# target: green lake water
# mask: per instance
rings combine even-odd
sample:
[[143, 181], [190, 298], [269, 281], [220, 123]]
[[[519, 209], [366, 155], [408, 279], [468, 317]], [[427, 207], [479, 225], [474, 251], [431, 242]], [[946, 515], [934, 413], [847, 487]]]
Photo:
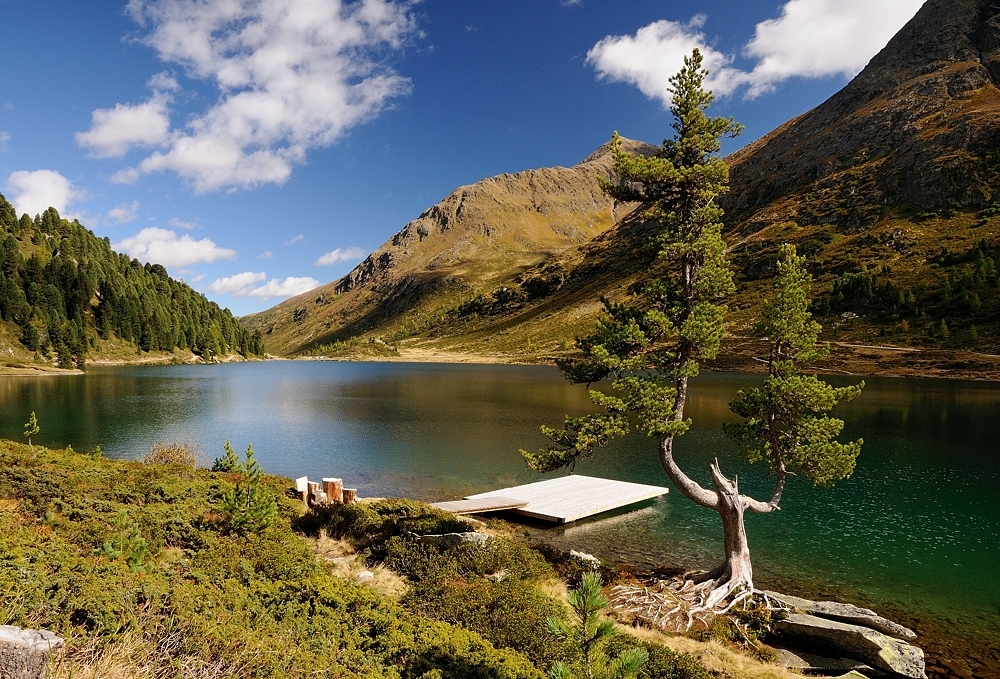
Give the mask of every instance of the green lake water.
[[[95, 368], [80, 376], [4, 377], [0, 382], [0, 436], [19, 440], [30, 410], [36, 411], [42, 430], [37, 443], [88, 450], [99, 444], [112, 457], [142, 457], [156, 441], [187, 440], [198, 443], [206, 462], [222, 454], [223, 441], [229, 438], [239, 451], [251, 442], [266, 471], [289, 476], [339, 476], [365, 496], [407, 496], [430, 500], [448, 499], [543, 478], [526, 472], [517, 448], [542, 446], [539, 423], [558, 424], [564, 413], [578, 414], [592, 409], [583, 388], [565, 384], [554, 368], [538, 367], [280, 361], [229, 365]], [[995, 571], [1000, 555], [1000, 383], [906, 379], [868, 379], [864, 394], [835, 413], [847, 421], [844, 437], [866, 439], [855, 474], [832, 489], [816, 489], [803, 479], [791, 478], [779, 514], [748, 517], [747, 524], [757, 583], [839, 598], [890, 612], [932, 635], [935, 654], [974, 655], [977, 674], [1000, 666], [1000, 594]], [[712, 566], [722, 551], [719, 517], [674, 492], [636, 511], [558, 529], [527, 528], [540, 539], [639, 565]], [[708, 462], [718, 456], [726, 473], [740, 475], [741, 490], [765, 499], [771, 495], [765, 468], [751, 468], [733, 458], [733, 446], [721, 433], [721, 423], [732, 420], [727, 405], [739, 388], [760, 382], [760, 376], [710, 372], [693, 381], [689, 410], [695, 426], [678, 444], [677, 458], [693, 477], [708, 485]], [[578, 466], [578, 473], [669, 486], [649, 439], [633, 435]]]

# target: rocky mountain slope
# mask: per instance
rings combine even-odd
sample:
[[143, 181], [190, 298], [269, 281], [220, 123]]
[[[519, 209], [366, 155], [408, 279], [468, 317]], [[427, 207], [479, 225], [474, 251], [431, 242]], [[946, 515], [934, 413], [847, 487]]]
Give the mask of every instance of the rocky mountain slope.
[[[598, 185], [598, 176], [607, 177], [612, 163], [607, 144], [573, 168], [558, 167], [500, 175], [460, 188], [411, 222], [343, 278], [245, 319], [249, 326], [266, 332], [267, 347], [272, 353], [289, 354], [359, 335], [398, 322], [400, 315], [430, 306], [443, 312], [475, 297], [480, 292], [501, 289], [520, 273], [594, 239], [627, 214], [632, 206], [615, 206]], [[656, 148], [637, 142], [627, 142], [631, 152], [654, 152]]]
[[[1000, 201], [1000, 11], [993, 0], [930, 0], [865, 70], [831, 99], [729, 157], [733, 190], [724, 200], [731, 253], [740, 288], [732, 303], [730, 354], [752, 353], [753, 341], [742, 342], [757, 318], [780, 242], [793, 242], [809, 256], [817, 283], [815, 308], [831, 339], [846, 345], [898, 345], [921, 350], [906, 352], [866, 348], [861, 357], [842, 352], [834, 359], [844, 365], [861, 358], [871, 371], [926, 372], [940, 368], [970, 372], [996, 369], [983, 354], [996, 353], [1000, 318]], [[656, 258], [634, 206], [614, 206], [600, 191], [595, 175], [609, 171], [610, 159], [603, 148], [578, 166], [505, 175], [460, 189], [402, 230], [347, 277], [244, 320], [264, 333], [267, 350], [279, 354], [392, 353], [421, 349], [534, 360], [570, 351], [574, 335], [585, 330], [599, 311], [599, 295], [621, 296], [652, 271]], [[632, 150], [652, 153], [653, 148], [631, 143]]]

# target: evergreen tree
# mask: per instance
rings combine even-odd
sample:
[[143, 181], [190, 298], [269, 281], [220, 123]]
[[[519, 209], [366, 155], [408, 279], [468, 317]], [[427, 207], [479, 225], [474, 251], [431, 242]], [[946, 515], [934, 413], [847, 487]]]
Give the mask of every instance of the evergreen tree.
[[731, 119], [708, 117], [705, 113], [714, 97], [702, 88], [706, 75], [701, 54], [696, 49], [671, 81], [674, 138], [666, 140], [657, 155], [633, 157], [622, 152], [617, 134], [613, 139], [615, 181], [604, 182], [605, 191], [618, 200], [640, 202], [646, 218], [658, 227], [662, 271], [637, 296], [619, 304], [604, 300], [607, 316], [598, 321], [594, 334], [577, 341], [585, 357], [559, 363], [564, 376], [576, 383], [591, 383], [610, 378], [616, 396], [592, 389], [591, 398], [605, 413], [565, 420], [565, 429], [542, 428], [555, 445], [535, 453], [522, 452], [530, 468], [545, 471], [571, 466], [613, 437], [625, 435], [633, 424], [657, 441], [660, 463], [675, 486], [693, 502], [721, 513], [726, 532], [727, 552], [725, 564], [708, 576], [714, 590], [708, 600], [713, 607], [738, 587], [751, 585], [748, 557], [744, 567], [734, 573], [730, 556], [743, 526], [736, 516], [740, 502], [734, 483], [723, 476], [717, 461], [711, 465], [714, 489], [705, 489], [685, 474], [674, 458], [674, 439], [688, 431], [691, 422], [684, 416], [689, 379], [698, 375], [699, 361], [716, 357], [723, 337], [724, 297], [734, 289], [722, 238], [722, 212], [714, 200], [728, 189], [728, 168], [719, 155], [721, 137], [738, 135], [742, 128]]
[[222, 495], [222, 511], [226, 518], [230, 529], [239, 532], [249, 532], [261, 530], [271, 525], [277, 516], [277, 505], [276, 498], [262, 482], [262, 469], [255, 460], [252, 445], [248, 445], [245, 462], [239, 463], [237, 471], [241, 473], [242, 477], [233, 490]]
[[24, 426], [24, 434], [27, 438], [30, 448], [34, 449], [31, 441], [31, 437], [38, 434], [40, 430], [35, 412], [32, 410], [28, 421]]
[[0, 319], [13, 322], [21, 328], [21, 341], [29, 350], [36, 351], [47, 343], [57, 350], [61, 365], [83, 365], [88, 348], [98, 346], [97, 338], [140, 343], [142, 351], [169, 350], [179, 346], [191, 347], [190, 337], [181, 340], [183, 324], [205, 327], [214, 326], [225, 340], [218, 349], [239, 351], [247, 356], [264, 354], [260, 333], [249, 333], [233, 316], [186, 285], [169, 278], [164, 267], [156, 264], [144, 265], [112, 250], [108, 239], [99, 239], [77, 222], [64, 221], [52, 207], [33, 220], [26, 215], [18, 221], [11, 205], [0, 195]]
[[226, 440], [224, 444], [224, 449], [225, 453], [223, 457], [215, 459], [211, 470], [215, 472], [222, 472], [235, 473], [241, 471], [241, 462], [239, 458], [235, 453], [230, 441]]
[[[648, 653], [642, 648], [632, 648], [621, 653], [613, 660], [609, 659], [602, 650], [604, 643], [617, 633], [613, 622], [603, 617], [603, 612], [609, 605], [609, 601], [601, 592], [601, 577], [595, 573], [588, 573], [583, 576], [580, 587], [570, 592], [567, 599], [575, 619], [572, 625], [558, 618], [549, 618], [548, 623], [550, 631], [559, 639], [569, 641], [578, 655], [579, 675], [585, 679], [635, 679], [648, 657]], [[550, 679], [573, 679], [574, 673], [568, 665], [560, 661], [553, 664], [549, 673]]]
[[[812, 318], [809, 308], [808, 288], [812, 280], [805, 268], [805, 258], [796, 254], [794, 245], [782, 245], [773, 297], [765, 310], [762, 333], [769, 341], [768, 375], [762, 387], [742, 390], [730, 405], [731, 410], [746, 421], [724, 426], [728, 435], [740, 444], [743, 457], [750, 463], [767, 462], [776, 481], [771, 500], [764, 502], [738, 493], [736, 481], [732, 482], [738, 527], [735, 533], [737, 549], [728, 552], [729, 570], [744, 569], [752, 588], [752, 573], [743, 524], [743, 512], [747, 510], [767, 514], [778, 510], [788, 474], [802, 475], [817, 485], [828, 486], [852, 474], [863, 440], [840, 444], [837, 440], [845, 422], [827, 415], [836, 405], [859, 396], [865, 383], [837, 389], [817, 377], [800, 375], [800, 364], [815, 362], [829, 350], [816, 344], [821, 327]], [[727, 529], [727, 547], [732, 531]]]

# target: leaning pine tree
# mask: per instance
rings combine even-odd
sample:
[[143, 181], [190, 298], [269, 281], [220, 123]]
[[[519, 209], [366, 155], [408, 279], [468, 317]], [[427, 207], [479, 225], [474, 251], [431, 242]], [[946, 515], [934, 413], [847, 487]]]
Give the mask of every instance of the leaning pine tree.
[[712, 489], [704, 488], [685, 473], [674, 459], [674, 440], [688, 431], [691, 420], [684, 418], [689, 379], [698, 375], [700, 361], [717, 356], [724, 331], [724, 297], [734, 289], [722, 237], [722, 212], [714, 200], [728, 189], [728, 169], [719, 154], [721, 138], [740, 134], [742, 127], [729, 118], [708, 118], [705, 113], [714, 97], [702, 87], [708, 72], [702, 68], [702, 56], [696, 49], [671, 82], [674, 139], [666, 140], [657, 155], [636, 158], [621, 151], [617, 135], [613, 139], [615, 182], [605, 182], [605, 191], [617, 200], [640, 202], [646, 218], [658, 226], [662, 273], [633, 298], [619, 304], [605, 300], [606, 317], [599, 320], [594, 332], [577, 343], [584, 357], [559, 363], [565, 378], [584, 385], [611, 379], [612, 394], [591, 390], [591, 399], [606, 412], [577, 418], [566, 417], [564, 429], [542, 428], [555, 445], [535, 453], [521, 451], [531, 469], [545, 472], [567, 467], [635, 427], [657, 440], [660, 463], [675, 486], [689, 499], [720, 514], [724, 529], [725, 558], [719, 567], [686, 583], [681, 591], [700, 610], [716, 610], [734, 594], [741, 598], [753, 593], [752, 570], [743, 520], [744, 510], [767, 507], [739, 493], [738, 480], [725, 478], [717, 460], [711, 464]]

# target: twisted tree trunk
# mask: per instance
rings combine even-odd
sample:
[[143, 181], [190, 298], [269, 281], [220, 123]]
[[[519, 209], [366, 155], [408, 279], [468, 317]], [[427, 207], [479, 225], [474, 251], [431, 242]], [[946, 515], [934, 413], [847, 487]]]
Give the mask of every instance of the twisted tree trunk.
[[[754, 590], [752, 566], [744, 522], [744, 512], [748, 510], [760, 513], [769, 513], [777, 510], [784, 486], [785, 474], [783, 467], [779, 472], [774, 494], [769, 502], [762, 502], [740, 494], [738, 484], [738, 478], [728, 479], [722, 472], [717, 459], [710, 466], [714, 489], [706, 489], [684, 473], [674, 460], [673, 449], [674, 437], [664, 437], [660, 442], [660, 456], [661, 464], [674, 485], [688, 498], [701, 506], [718, 512], [722, 521], [724, 534], [724, 557], [722, 563], [713, 570], [696, 578], [697, 590], [705, 594], [704, 607], [714, 609], [737, 593], [752, 594]], [[674, 417], [679, 421], [683, 420], [688, 378], [684, 377], [677, 379], [677, 391]]]

